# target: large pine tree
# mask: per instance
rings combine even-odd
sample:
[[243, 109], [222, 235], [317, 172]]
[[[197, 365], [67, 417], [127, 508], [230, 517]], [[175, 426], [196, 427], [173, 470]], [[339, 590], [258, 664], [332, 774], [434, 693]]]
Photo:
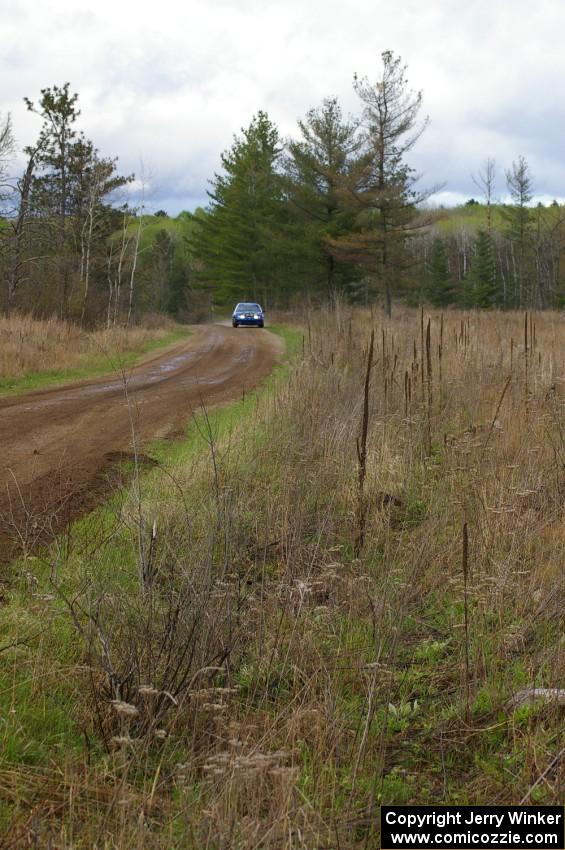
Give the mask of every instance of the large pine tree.
[[[104, 262], [105, 241], [112, 229], [113, 217], [109, 197], [133, 178], [117, 175], [117, 159], [100, 157], [98, 150], [75, 126], [80, 113], [77, 107], [78, 93], [71, 94], [69, 82], [61, 87], [55, 86], [41, 90], [41, 97], [37, 105], [25, 97], [28, 109], [41, 117], [43, 122], [36, 145], [25, 149], [30, 159], [27, 173], [28, 191], [25, 200], [27, 211], [35, 223], [34, 248], [52, 263], [60, 315], [65, 316], [80, 312], [81, 320], [85, 318], [92, 274], [96, 266]], [[12, 286], [15, 293], [17, 281]]]
[[324, 292], [331, 295], [348, 290], [359, 275], [351, 263], [340, 262], [328, 247], [328, 238], [337, 238], [348, 232], [354, 221], [350, 203], [346, 202], [343, 190], [356, 166], [362, 143], [358, 130], [358, 122], [344, 120], [337, 98], [326, 98], [319, 108], [309, 110], [304, 119], [299, 121], [300, 139], [289, 141], [284, 166], [286, 196], [290, 205], [291, 219], [287, 229], [288, 242], [296, 265], [296, 275], [302, 282], [303, 291]]
[[278, 258], [278, 231], [283, 223], [286, 213], [283, 201], [281, 179], [277, 169], [282, 147], [278, 131], [265, 112], [260, 111], [253, 119], [249, 127], [235, 137], [232, 147], [221, 156], [223, 174], [215, 174], [209, 194], [210, 202], [206, 216], [194, 218], [198, 226], [195, 233], [195, 255], [199, 261], [198, 278], [200, 282], [210, 288], [217, 303], [226, 303], [235, 299], [251, 299], [269, 303], [284, 283], [284, 269]]
[[406, 161], [406, 156], [414, 146], [427, 125], [427, 120], [418, 121], [423, 98], [421, 92], [412, 92], [408, 87], [405, 68], [400, 58], [386, 50], [382, 55], [382, 72], [375, 83], [356, 77], [354, 87], [363, 104], [363, 125], [365, 137], [365, 157], [360, 159], [355, 173], [351, 175], [346, 194], [357, 213], [355, 230], [343, 237], [333, 240], [332, 245], [336, 255], [353, 260], [366, 270], [384, 294], [386, 315], [391, 315], [393, 293], [398, 291], [401, 279], [410, 261], [406, 247], [408, 242], [422, 226], [423, 220], [415, 221], [415, 206], [431, 194], [415, 192], [415, 184], [417, 177]]

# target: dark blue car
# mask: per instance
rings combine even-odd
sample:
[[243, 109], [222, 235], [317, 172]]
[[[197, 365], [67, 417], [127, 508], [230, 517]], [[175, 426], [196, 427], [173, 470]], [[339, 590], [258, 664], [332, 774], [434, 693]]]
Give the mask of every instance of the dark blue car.
[[234, 328], [241, 326], [255, 326], [260, 328], [264, 328], [264, 312], [259, 304], [248, 302], [237, 303], [232, 315], [232, 324]]

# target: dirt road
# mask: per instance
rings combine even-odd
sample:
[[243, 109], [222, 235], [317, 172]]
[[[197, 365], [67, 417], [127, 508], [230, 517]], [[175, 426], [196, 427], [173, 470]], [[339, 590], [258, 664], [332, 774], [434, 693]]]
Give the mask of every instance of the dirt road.
[[31, 550], [57, 533], [71, 520], [92, 507], [109, 488], [116, 462], [132, 452], [132, 427], [141, 446], [148, 440], [180, 433], [198, 407], [229, 401], [254, 386], [269, 373], [282, 352], [282, 340], [265, 330], [211, 326], [195, 326], [191, 338], [150, 357], [122, 375], [118, 370], [111, 376], [0, 400], [0, 560], [10, 559], [23, 550]]

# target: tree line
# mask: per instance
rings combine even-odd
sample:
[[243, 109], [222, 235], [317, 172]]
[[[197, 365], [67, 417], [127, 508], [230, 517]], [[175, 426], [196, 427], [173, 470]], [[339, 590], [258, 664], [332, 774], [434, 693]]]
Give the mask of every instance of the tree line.
[[410, 90], [401, 58], [386, 51], [376, 81], [354, 77], [354, 88], [361, 104], [358, 116], [345, 117], [336, 98], [328, 98], [298, 121], [298, 138], [284, 141], [268, 115], [261, 110], [221, 157], [222, 171], [213, 177], [208, 209], [199, 215], [194, 244], [195, 280], [220, 302], [248, 297], [281, 307], [297, 299], [344, 297], [364, 304], [381, 299], [389, 316], [393, 297], [445, 306], [516, 309], [561, 306], [565, 301], [564, 271], [565, 213], [559, 205], [531, 207], [535, 184], [527, 161], [521, 155], [504, 175], [507, 203], [496, 203], [497, 179], [495, 162], [489, 158], [474, 179], [481, 198], [469, 202], [482, 208], [478, 226], [444, 227], [451, 211], [432, 209], [426, 203], [439, 187], [419, 188], [418, 177], [408, 163], [408, 156], [429, 122], [420, 115], [423, 93]]
[[327, 98], [298, 122], [299, 138], [285, 142], [267, 114], [261, 110], [221, 157], [222, 172], [213, 176], [209, 207], [197, 220], [194, 249], [197, 266], [195, 280], [222, 302], [245, 297], [283, 306], [296, 298], [333, 297], [339, 294], [354, 299], [372, 299], [380, 292], [389, 314], [399, 279], [404, 278], [412, 262], [409, 245], [426, 224], [418, 208], [432, 192], [417, 189], [417, 176], [405, 160], [427, 126], [427, 118], [421, 119], [422, 92], [411, 92], [401, 58], [388, 51], [382, 54], [382, 68], [376, 83], [356, 76], [353, 85], [362, 105], [359, 117], [345, 117], [336, 97]]
[[508, 203], [495, 203], [496, 183], [496, 168], [494, 160], [488, 159], [474, 181], [480, 191], [481, 202], [473, 198], [466, 203], [467, 210], [442, 213], [445, 221], [460, 219], [458, 227], [444, 230], [441, 219], [414, 248], [417, 263], [423, 271], [420, 279], [421, 295], [437, 306], [457, 305], [466, 308], [535, 309], [560, 308], [565, 305], [565, 210], [555, 201], [548, 205], [539, 204], [532, 206], [534, 179], [526, 159], [521, 155], [504, 174], [504, 186], [509, 199]]
[[[467, 205], [481, 211], [471, 220], [455, 211], [431, 209], [427, 202], [439, 187], [420, 188], [419, 175], [409, 166], [409, 155], [429, 124], [422, 112], [422, 92], [410, 89], [405, 64], [392, 51], [384, 51], [376, 80], [355, 76], [353, 86], [359, 101], [358, 115], [345, 116], [336, 97], [329, 97], [299, 120], [296, 138], [284, 139], [266, 112], [260, 110], [221, 156], [221, 170], [211, 178], [208, 207], [170, 219], [163, 210], [148, 216], [143, 199], [143, 179], [118, 174], [117, 159], [104, 157], [77, 127], [78, 99], [68, 85], [44, 89], [37, 104], [26, 98], [27, 107], [43, 121], [36, 144], [25, 149], [27, 165], [17, 180], [9, 180], [9, 163], [15, 147], [10, 119], [0, 122], [0, 183], [4, 213], [0, 221], [0, 272], [5, 282], [0, 307], [57, 313], [84, 322], [126, 323], [145, 311], [165, 311], [188, 318], [236, 300], [255, 299], [270, 307], [285, 307], [297, 302], [342, 297], [357, 304], [381, 301], [389, 315], [395, 298], [444, 306], [517, 308], [561, 306], [565, 301], [564, 263], [565, 217], [559, 204], [533, 207], [534, 184], [528, 163], [520, 156], [504, 176], [509, 203], [496, 203], [497, 179], [495, 163], [489, 158], [474, 179], [481, 197]], [[137, 187], [137, 203], [130, 203]]]

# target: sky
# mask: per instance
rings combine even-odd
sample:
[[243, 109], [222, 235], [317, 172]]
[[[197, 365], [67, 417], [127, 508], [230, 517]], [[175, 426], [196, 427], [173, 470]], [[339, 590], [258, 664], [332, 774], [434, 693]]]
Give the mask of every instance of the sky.
[[[406, 62], [409, 86], [424, 93], [423, 115], [429, 115], [430, 123], [408, 160], [421, 176], [420, 187], [442, 186], [432, 200], [438, 204], [459, 203], [479, 194], [472, 180], [488, 156], [497, 160], [496, 197], [506, 198], [505, 172], [519, 155], [526, 157], [534, 179], [536, 201], [565, 200], [565, 98], [562, 91], [565, 74], [565, 3], [561, 0], [412, 0], [278, 0], [151, 0], [99, 0], [95, 3], [65, 0], [0, 0], [1, 39], [0, 114], [10, 113], [19, 149], [37, 139], [40, 118], [26, 111], [23, 96], [38, 100], [41, 88], [68, 83], [79, 94], [80, 126], [104, 156], [118, 156], [121, 173], [143, 174], [147, 208], [175, 213], [205, 204], [209, 180], [220, 167], [220, 154], [260, 108], [267, 111], [285, 139], [296, 134], [297, 119], [328, 96], [337, 96], [345, 113], [358, 114], [361, 107], [352, 87], [353, 73], [377, 80], [383, 50], [392, 50]], [[139, 181], [131, 186], [132, 197], [140, 192]], [[21, 155], [14, 165], [16, 170], [24, 163]]]

